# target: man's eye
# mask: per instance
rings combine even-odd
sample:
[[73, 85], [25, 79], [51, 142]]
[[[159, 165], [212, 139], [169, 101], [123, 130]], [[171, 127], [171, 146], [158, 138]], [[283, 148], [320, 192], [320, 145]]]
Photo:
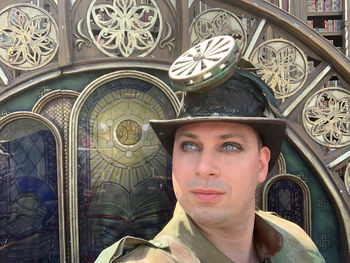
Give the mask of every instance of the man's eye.
[[186, 151], [196, 150], [195, 149], [197, 148], [195, 144], [187, 142], [183, 142], [185, 143], [182, 143], [182, 149]]
[[226, 151], [235, 151], [240, 149], [241, 148], [237, 145], [232, 143], [226, 143], [223, 145], [223, 149]]

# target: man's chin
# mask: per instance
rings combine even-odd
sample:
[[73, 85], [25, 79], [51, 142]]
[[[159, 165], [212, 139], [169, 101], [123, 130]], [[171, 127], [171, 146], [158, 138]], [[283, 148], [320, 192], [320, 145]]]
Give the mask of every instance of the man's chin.
[[198, 225], [208, 226], [219, 225], [223, 224], [227, 220], [229, 216], [227, 212], [223, 210], [211, 207], [198, 207], [200, 208], [191, 209], [190, 213], [188, 213], [188, 214], [194, 222]]

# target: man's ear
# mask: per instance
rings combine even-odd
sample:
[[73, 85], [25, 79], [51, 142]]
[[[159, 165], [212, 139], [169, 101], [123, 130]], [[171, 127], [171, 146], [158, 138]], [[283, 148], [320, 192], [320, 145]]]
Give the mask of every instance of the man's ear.
[[265, 181], [268, 172], [270, 156], [271, 154], [269, 148], [265, 147], [267, 146], [262, 146], [260, 150], [259, 165], [259, 170], [258, 183], [261, 183]]

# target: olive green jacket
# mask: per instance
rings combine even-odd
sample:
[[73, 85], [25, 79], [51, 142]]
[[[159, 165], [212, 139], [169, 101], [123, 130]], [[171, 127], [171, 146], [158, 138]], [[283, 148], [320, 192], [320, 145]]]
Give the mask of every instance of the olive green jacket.
[[[216, 262], [225, 263], [234, 263], [209, 242], [186, 214], [179, 204], [177, 206], [172, 219], [158, 235], [153, 240], [149, 241], [133, 237], [124, 237], [116, 243], [102, 251], [95, 263], [139, 262], [182, 263], [212, 263]], [[284, 263], [307, 263], [326, 263], [310, 238], [300, 227], [295, 224], [269, 213], [257, 210], [256, 214], [254, 232], [254, 244], [258, 254], [261, 258], [261, 262]]]

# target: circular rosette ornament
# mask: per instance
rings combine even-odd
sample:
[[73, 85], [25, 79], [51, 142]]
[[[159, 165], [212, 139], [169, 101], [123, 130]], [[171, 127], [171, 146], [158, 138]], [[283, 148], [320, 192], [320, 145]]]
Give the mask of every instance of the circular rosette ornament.
[[200, 91], [209, 89], [217, 86], [229, 78], [235, 69], [240, 57], [242, 51], [232, 37], [226, 36], [218, 36], [204, 41], [191, 48], [179, 57], [171, 66], [169, 71], [169, 75], [175, 88], [184, 91]]
[[255, 67], [259, 69], [257, 73], [265, 83], [269, 85], [274, 92], [276, 98], [279, 99], [286, 98], [294, 94], [301, 89], [307, 78], [307, 60], [302, 50], [293, 43], [283, 39], [272, 39], [261, 44], [254, 50], [250, 60]]
[[156, 47], [161, 37], [163, 24], [161, 12], [156, 1], [152, 0], [147, 1], [125, 0], [112, 0], [114, 1], [92, 0], [87, 13], [87, 25], [90, 37], [97, 48], [105, 54], [112, 57], [116, 56], [121, 57], [144, 57], [153, 51]]
[[322, 145], [333, 148], [338, 148], [346, 146], [350, 144], [350, 93], [346, 89], [335, 87], [331, 87], [326, 89], [323, 89], [317, 92], [306, 102], [303, 113], [303, 125], [308, 134], [317, 142]]
[[8, 6], [0, 12], [0, 61], [7, 65], [8, 67], [19, 70], [34, 70], [42, 67], [49, 63], [52, 60], [56, 54], [58, 49], [58, 28], [52, 16], [43, 9], [37, 6], [29, 4], [17, 4]]
[[220, 36], [224, 35], [233, 37], [242, 50], [246, 50], [245, 49], [247, 42], [247, 35], [244, 27], [240, 19], [234, 14], [224, 9], [216, 8], [212, 8], [200, 13], [192, 22], [190, 28], [190, 36], [191, 44], [195, 45], [205, 40], [216, 36]]

